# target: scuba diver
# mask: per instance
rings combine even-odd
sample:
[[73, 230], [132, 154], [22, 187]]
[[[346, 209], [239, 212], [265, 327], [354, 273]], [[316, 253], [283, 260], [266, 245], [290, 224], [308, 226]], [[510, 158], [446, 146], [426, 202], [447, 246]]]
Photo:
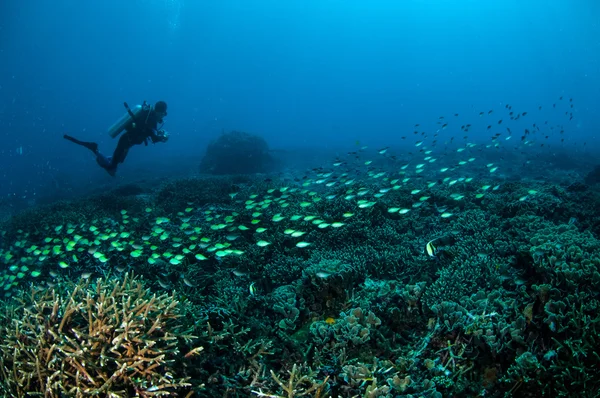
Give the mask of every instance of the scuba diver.
[[[116, 138], [125, 129], [125, 133], [120, 138], [112, 156], [106, 156], [99, 152], [97, 143], [81, 141], [68, 135], [64, 135], [64, 138], [79, 145], [83, 146], [93, 152], [96, 157], [97, 163], [108, 172], [111, 176], [115, 176], [118, 164], [124, 162], [130, 148], [135, 145], [143, 144], [147, 145], [149, 138], [153, 143], [162, 142], [167, 142], [169, 135], [166, 131], [162, 130], [163, 119], [167, 114], [167, 104], [163, 101], [158, 101], [154, 106], [150, 106], [144, 101], [143, 105], [137, 105], [132, 109], [124, 102], [127, 113], [116, 122], [109, 130], [109, 134], [112, 138]], [[159, 123], [162, 125], [158, 128]]]

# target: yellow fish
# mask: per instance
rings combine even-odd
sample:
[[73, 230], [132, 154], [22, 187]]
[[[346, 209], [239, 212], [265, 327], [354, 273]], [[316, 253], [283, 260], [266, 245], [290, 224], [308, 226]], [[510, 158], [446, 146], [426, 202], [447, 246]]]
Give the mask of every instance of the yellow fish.
[[427, 253], [430, 257], [435, 257], [436, 248], [433, 244], [434, 239], [433, 241], [429, 241], [426, 245], [426, 249]]

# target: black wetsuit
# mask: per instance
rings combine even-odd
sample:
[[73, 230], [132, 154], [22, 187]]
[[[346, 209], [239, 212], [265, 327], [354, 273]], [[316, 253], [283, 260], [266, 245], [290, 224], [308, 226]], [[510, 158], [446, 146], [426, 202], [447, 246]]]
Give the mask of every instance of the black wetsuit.
[[156, 119], [156, 114], [150, 110], [142, 110], [136, 118], [137, 122], [134, 128], [131, 123], [126, 128], [124, 132], [119, 139], [117, 146], [114, 150], [111, 163], [115, 168], [119, 163], [123, 163], [127, 155], [130, 148], [135, 145], [139, 145], [143, 143], [147, 144], [147, 140], [149, 139], [154, 143], [163, 141], [163, 137], [156, 134], [158, 124], [163, 122]]

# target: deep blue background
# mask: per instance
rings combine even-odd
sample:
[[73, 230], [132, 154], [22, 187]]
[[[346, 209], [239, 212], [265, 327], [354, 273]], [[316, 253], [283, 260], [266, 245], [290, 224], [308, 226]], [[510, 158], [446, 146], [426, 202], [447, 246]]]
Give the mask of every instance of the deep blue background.
[[[340, 1], [120, 0], [83, 1], [4, 0], [0, 6], [0, 194], [30, 197], [71, 186], [111, 181], [104, 171], [95, 165], [91, 154], [61, 139], [63, 132], [101, 143], [102, 152], [111, 153], [116, 142], [106, 135], [107, 128], [125, 111], [121, 103], [164, 100], [170, 105], [165, 127], [172, 135], [169, 144], [134, 148], [118, 173], [128, 178], [136, 171], [166, 164], [193, 170], [209, 141], [225, 130], [235, 129], [263, 135], [273, 148], [351, 147], [358, 139], [364, 146], [400, 145], [399, 135], [411, 134], [415, 122], [434, 130], [438, 116], [460, 113], [460, 123], [469, 123], [480, 110], [502, 109], [507, 102], [522, 110], [545, 109], [535, 117], [556, 124], [565, 122], [564, 109], [553, 111], [551, 105], [561, 95], [574, 98], [574, 120], [568, 124], [565, 141], [577, 150], [587, 141], [587, 151], [593, 150], [600, 126], [597, 117], [600, 101], [600, 2], [592, 0], [422, 0]], [[461, 134], [452, 125], [444, 134]]]

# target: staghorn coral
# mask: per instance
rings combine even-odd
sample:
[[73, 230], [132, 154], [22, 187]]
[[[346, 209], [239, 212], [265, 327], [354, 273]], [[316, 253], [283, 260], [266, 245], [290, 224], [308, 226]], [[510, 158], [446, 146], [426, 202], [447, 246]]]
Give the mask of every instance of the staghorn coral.
[[[189, 343], [196, 338], [180, 331], [180, 304], [172, 294], [152, 295], [140, 281], [126, 274], [123, 280], [98, 280], [94, 283], [82, 280], [69, 291], [56, 289], [33, 289], [19, 298], [19, 305], [13, 307], [0, 326], [0, 332], [5, 337], [0, 344], [0, 391], [15, 397], [22, 397], [37, 393], [48, 397], [71, 396], [122, 397], [135, 395], [140, 397], [161, 396], [174, 394], [190, 387], [189, 378], [177, 376], [173, 361], [180, 358], [180, 346], [184, 340]], [[197, 347], [185, 355], [190, 357], [200, 352], [203, 348]]]
[[291, 371], [289, 371], [289, 379], [285, 382], [281, 380], [282, 376], [277, 376], [273, 370], [270, 370], [271, 377], [283, 391], [283, 395], [263, 392], [262, 389], [257, 390], [252, 390], [252, 393], [260, 397], [281, 398], [291, 398], [303, 396], [311, 396], [317, 398], [324, 398], [328, 387], [328, 376], [322, 381], [316, 381], [317, 372], [313, 371], [310, 367], [294, 364]]

